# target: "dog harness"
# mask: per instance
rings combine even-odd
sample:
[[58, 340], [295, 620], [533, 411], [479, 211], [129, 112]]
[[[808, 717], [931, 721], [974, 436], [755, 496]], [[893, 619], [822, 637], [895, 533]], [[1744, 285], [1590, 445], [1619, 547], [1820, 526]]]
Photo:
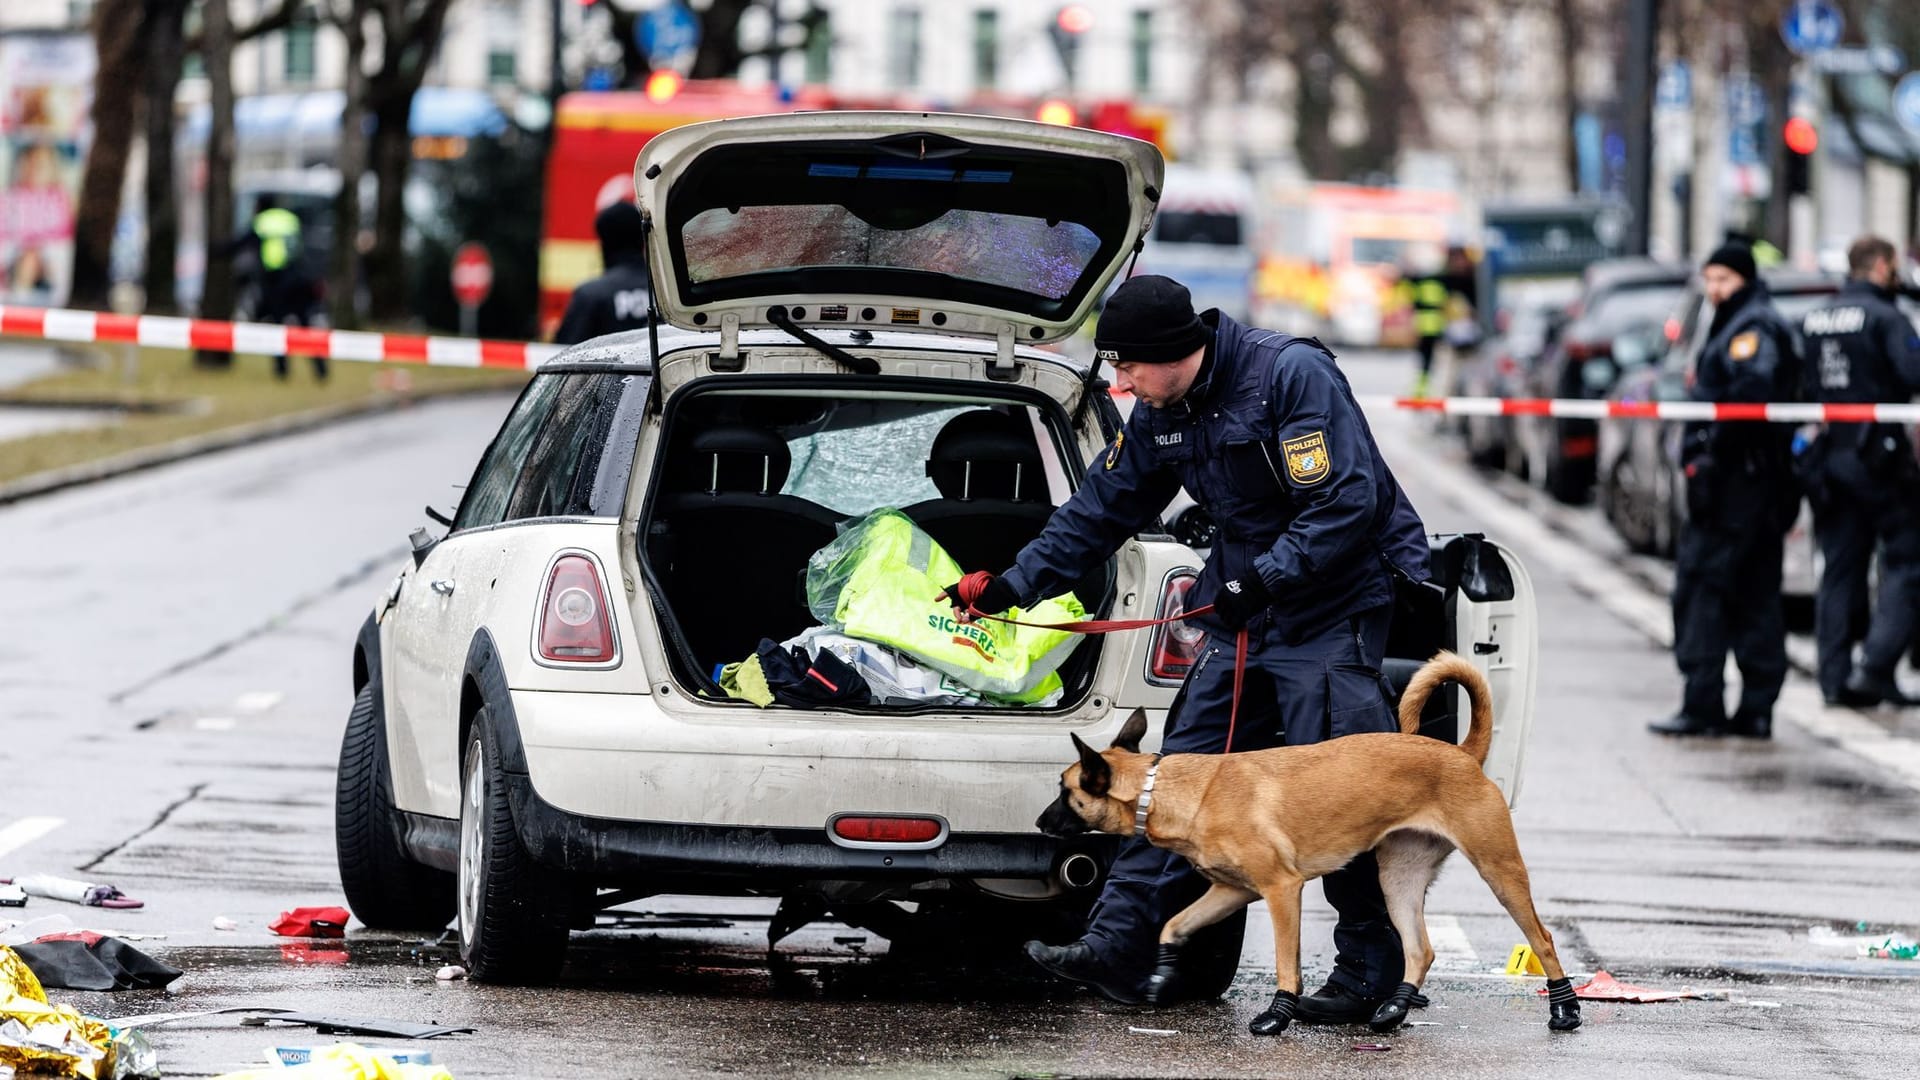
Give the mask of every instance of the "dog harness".
[[1135, 816], [1136, 836], [1145, 838], [1147, 831], [1147, 821], [1152, 801], [1152, 795], [1157, 775], [1157, 770], [1162, 758], [1161, 754], [1156, 754], [1146, 774], [1142, 792], [1138, 800]]

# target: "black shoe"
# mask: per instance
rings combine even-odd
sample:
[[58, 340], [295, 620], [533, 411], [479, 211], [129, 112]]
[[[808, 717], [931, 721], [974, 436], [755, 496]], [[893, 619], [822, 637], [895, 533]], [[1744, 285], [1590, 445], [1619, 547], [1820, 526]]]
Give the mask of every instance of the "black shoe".
[[1025, 952], [1032, 961], [1053, 975], [1088, 986], [1110, 1000], [1120, 1004], [1135, 1005], [1145, 1003], [1138, 986], [1115, 978], [1094, 954], [1090, 946], [1084, 941], [1076, 941], [1064, 946], [1053, 946], [1032, 939], [1025, 944]]
[[1877, 698], [1870, 695], [1856, 692], [1848, 688], [1843, 688], [1836, 694], [1824, 694], [1823, 698], [1826, 705], [1832, 707], [1842, 707], [1857, 708], [1870, 707], [1879, 703]]
[[1385, 999], [1364, 997], [1330, 981], [1312, 995], [1299, 999], [1295, 1018], [1302, 1024], [1360, 1024], [1369, 1022]]
[[1672, 736], [1714, 736], [1722, 734], [1726, 724], [1707, 721], [1686, 713], [1683, 711], [1665, 719], [1648, 723], [1648, 730], [1656, 734]]
[[1771, 714], [1747, 714], [1743, 713], [1733, 716], [1726, 733], [1738, 737], [1766, 740], [1771, 738], [1772, 730]]
[[1910, 707], [1920, 705], [1920, 701], [1905, 694], [1891, 676], [1873, 676], [1857, 667], [1849, 677], [1845, 686], [1845, 692], [1869, 700], [1873, 704], [1889, 704], [1899, 707]]

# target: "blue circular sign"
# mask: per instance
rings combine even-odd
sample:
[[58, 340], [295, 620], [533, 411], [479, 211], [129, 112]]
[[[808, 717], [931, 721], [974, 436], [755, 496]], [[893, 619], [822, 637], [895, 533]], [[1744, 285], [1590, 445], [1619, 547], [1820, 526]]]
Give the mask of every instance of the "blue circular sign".
[[1845, 26], [1843, 13], [1828, 0], [1797, 0], [1782, 14], [1781, 35], [1789, 50], [1798, 55], [1821, 52], [1837, 45]]
[[1894, 90], [1892, 103], [1894, 115], [1909, 132], [1920, 135], [1920, 72], [1910, 72], [1901, 78]]

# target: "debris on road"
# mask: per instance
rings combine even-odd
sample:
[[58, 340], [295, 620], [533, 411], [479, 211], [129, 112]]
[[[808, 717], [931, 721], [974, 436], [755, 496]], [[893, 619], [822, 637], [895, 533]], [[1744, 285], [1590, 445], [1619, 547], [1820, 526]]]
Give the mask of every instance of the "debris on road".
[[33, 972], [43, 987], [91, 991], [118, 991], [132, 989], [162, 989], [180, 977], [184, 972], [157, 960], [118, 938], [91, 932], [51, 934], [14, 948], [14, 952]]
[[300, 907], [284, 911], [269, 927], [275, 934], [292, 937], [343, 938], [350, 915], [346, 909], [338, 906]]
[[[324, 1057], [328, 1052], [343, 1046], [357, 1046], [357, 1044], [335, 1044], [330, 1047], [274, 1047], [269, 1050], [269, 1063], [282, 1067], [303, 1065]], [[416, 1048], [360, 1047], [380, 1058], [401, 1065], [433, 1065], [433, 1053], [430, 1049]]]
[[0, 883], [0, 906], [11, 907], [24, 907], [27, 902], [27, 893], [19, 886], [9, 881]]
[[1391, 1050], [1390, 1044], [1376, 1043], [1356, 1043], [1351, 1046], [1351, 1050], [1355, 1051], [1374, 1052], [1387, 1052]]
[[465, 968], [457, 965], [445, 965], [438, 969], [435, 974], [436, 980], [445, 982], [466, 979], [468, 974]]
[[[1598, 970], [1586, 984], [1573, 988], [1577, 997], [1589, 1000], [1629, 1002], [1634, 1003], [1655, 1003], [1687, 999], [1726, 1000], [1730, 995], [1724, 991], [1697, 991], [1687, 987], [1677, 991], [1653, 990], [1622, 982], [1604, 970]], [[1548, 992], [1542, 988], [1538, 993], [1543, 995]]]
[[144, 902], [127, 896], [111, 884], [93, 883], [46, 874], [31, 874], [13, 879], [14, 883], [29, 895], [61, 900], [91, 906], [115, 909], [136, 909], [144, 907]]
[[246, 1016], [241, 1022], [243, 1026], [266, 1026], [273, 1022], [312, 1026], [321, 1035], [361, 1035], [394, 1037], [414, 1039], [431, 1038], [449, 1034], [476, 1034], [476, 1028], [442, 1026], [382, 1018], [333, 1017], [316, 1014], [274, 1009], [247, 1010], [261, 1015]]
[[1129, 1025], [1128, 1032], [1135, 1034], [1158, 1036], [1172, 1036], [1180, 1034], [1177, 1030], [1169, 1029], [1149, 1028]]
[[82, 1015], [70, 1006], [51, 1005], [34, 972], [12, 948], [0, 946], [0, 1068], [39, 1076], [74, 1077], [83, 1080], [129, 1079], [159, 1076], [157, 1062], [144, 1037], [133, 1031], [115, 1032], [102, 1020]]
[[1920, 957], [1920, 944], [1896, 934], [1889, 936], [1874, 944], [1863, 944], [1860, 948], [1860, 955], [1864, 957], [1885, 959], [1912, 960]]
[[234, 919], [226, 916], [216, 916], [212, 921], [213, 928], [220, 931], [237, 931], [238, 925]]
[[339, 1043], [312, 1052], [308, 1060], [290, 1065], [275, 1059], [266, 1068], [223, 1074], [214, 1080], [453, 1080], [452, 1074], [444, 1068], [425, 1062], [397, 1061], [393, 1051], [379, 1050], [352, 1043]]

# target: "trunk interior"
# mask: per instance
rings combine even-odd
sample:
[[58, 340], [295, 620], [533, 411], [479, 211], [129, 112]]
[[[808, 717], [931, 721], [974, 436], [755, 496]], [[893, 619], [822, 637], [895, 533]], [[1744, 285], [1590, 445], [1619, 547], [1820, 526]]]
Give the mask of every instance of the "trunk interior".
[[[818, 384], [748, 377], [719, 388], [692, 387], [675, 396], [667, 407], [662, 447], [641, 529], [641, 560], [664, 598], [663, 620], [678, 636], [668, 651], [682, 684], [714, 698], [718, 668], [752, 656], [760, 640], [786, 641], [821, 622], [808, 610], [807, 561], [848, 523], [884, 506], [901, 510], [966, 570], [1004, 571], [1041, 530], [1081, 466], [1066, 455], [1065, 417], [1055, 402], [1039, 397], [986, 397], [976, 388], [962, 397], [847, 379], [825, 393]], [[1097, 662], [1100, 640], [1088, 637], [1060, 668], [1067, 707], [1085, 696]], [[1115, 572], [1110, 559], [1073, 589], [1092, 616], [1111, 605]]]

